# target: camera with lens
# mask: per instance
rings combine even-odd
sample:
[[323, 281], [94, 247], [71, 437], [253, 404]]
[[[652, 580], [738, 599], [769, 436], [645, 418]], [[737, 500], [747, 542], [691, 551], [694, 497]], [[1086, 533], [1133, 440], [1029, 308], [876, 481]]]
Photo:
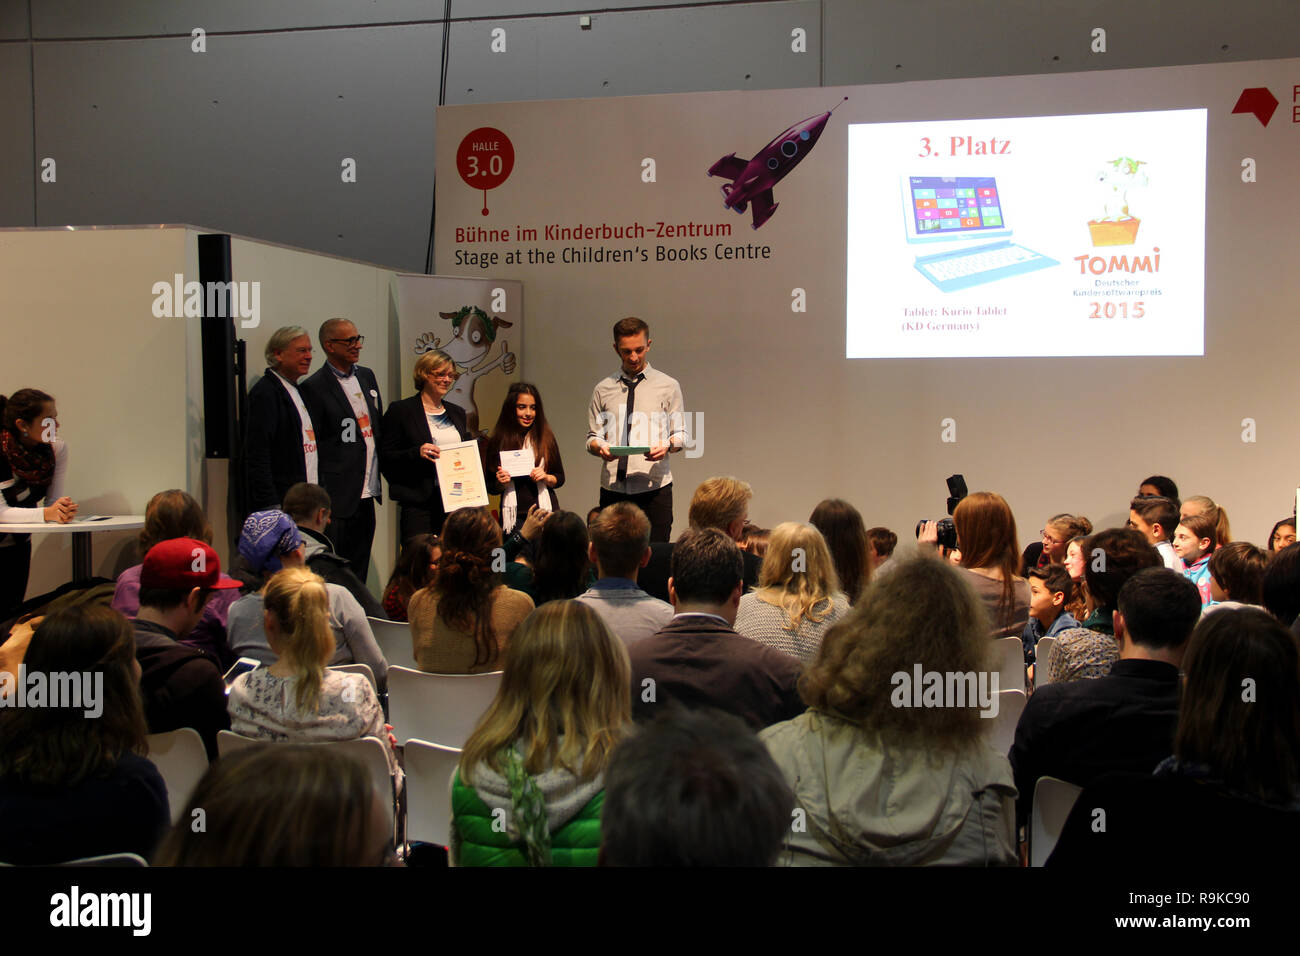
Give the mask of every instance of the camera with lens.
[[[947, 512], [949, 516], [953, 514], [959, 502], [969, 494], [963, 475], [957, 474], [947, 478], [947, 484], [949, 495], [947, 502]], [[957, 537], [954, 523], [950, 516], [936, 520], [938, 538], [937, 542], [939, 546], [951, 550], [957, 548]], [[936, 519], [922, 519], [916, 523], [915, 535], [919, 538], [926, 521]]]

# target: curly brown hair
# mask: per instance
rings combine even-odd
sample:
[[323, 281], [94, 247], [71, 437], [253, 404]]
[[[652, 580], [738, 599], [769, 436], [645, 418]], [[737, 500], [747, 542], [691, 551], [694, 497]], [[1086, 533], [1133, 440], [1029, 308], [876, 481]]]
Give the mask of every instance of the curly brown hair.
[[437, 614], [449, 627], [473, 634], [476, 644], [475, 667], [494, 662], [500, 653], [490, 627], [492, 593], [501, 583], [501, 574], [493, 570], [494, 552], [502, 546], [501, 530], [487, 508], [461, 508], [448, 516], [442, 531], [442, 552], [437, 572], [429, 588], [437, 596]]

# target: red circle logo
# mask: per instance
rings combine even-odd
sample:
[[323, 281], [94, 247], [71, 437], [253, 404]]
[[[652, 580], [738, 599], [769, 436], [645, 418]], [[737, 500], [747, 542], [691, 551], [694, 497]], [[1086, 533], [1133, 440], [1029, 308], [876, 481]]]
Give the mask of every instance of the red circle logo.
[[472, 188], [486, 191], [497, 187], [504, 183], [513, 169], [515, 157], [513, 145], [507, 135], [495, 128], [481, 127], [470, 132], [462, 140], [457, 150], [456, 161], [457, 170], [463, 181]]

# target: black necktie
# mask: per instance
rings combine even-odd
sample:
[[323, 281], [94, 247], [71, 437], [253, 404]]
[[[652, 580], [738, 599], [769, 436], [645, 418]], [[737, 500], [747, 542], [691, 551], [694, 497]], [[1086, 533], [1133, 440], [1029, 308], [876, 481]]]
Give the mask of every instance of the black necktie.
[[[624, 376], [622, 380], [628, 387], [625, 412], [625, 422], [622, 439], [622, 443], [625, 447], [630, 444], [630, 433], [636, 385], [644, 379], [644, 373], [639, 373], [635, 379], [630, 380]], [[628, 456], [620, 456], [617, 467], [617, 482], [625, 482], [628, 466]]]

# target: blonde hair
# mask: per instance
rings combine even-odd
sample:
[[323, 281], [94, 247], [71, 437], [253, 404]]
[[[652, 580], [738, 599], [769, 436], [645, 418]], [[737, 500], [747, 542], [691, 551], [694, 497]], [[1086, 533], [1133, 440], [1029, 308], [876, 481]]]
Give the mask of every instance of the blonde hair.
[[451, 356], [446, 352], [440, 349], [434, 349], [425, 352], [416, 361], [412, 375], [412, 380], [415, 391], [419, 393], [423, 391], [428, 376], [445, 366], [450, 366], [455, 373], [455, 363]]
[[615, 745], [626, 735], [631, 723], [630, 666], [627, 649], [595, 611], [575, 600], [556, 600], [543, 605], [526, 617], [511, 638], [510, 650], [496, 697], [466, 742], [459, 765], [463, 781], [470, 785], [473, 768], [482, 763], [504, 774], [499, 755], [502, 749], [520, 741], [524, 768], [534, 776], [558, 765], [587, 781], [604, 771]]
[[[782, 522], [773, 529], [759, 575], [757, 599], [784, 609], [787, 619], [786, 630], [797, 631], [805, 617], [813, 623], [820, 623], [831, 611], [830, 598], [840, 590], [838, 579], [830, 553], [822, 534], [813, 525], [794, 522]], [[824, 602], [825, 606], [820, 612], [815, 609]]]
[[335, 648], [335, 640], [329, 625], [329, 607], [328, 594], [323, 579], [306, 568], [287, 568], [276, 573], [268, 581], [263, 591], [264, 608], [273, 615], [280, 629], [280, 658], [293, 668], [297, 684], [295, 702], [300, 711], [317, 712], [325, 668]]
[[1182, 505], [1194, 504], [1200, 507], [1201, 513], [1207, 516], [1214, 525], [1216, 547], [1232, 542], [1229, 523], [1226, 510], [1217, 505], [1213, 500], [1206, 496], [1200, 495], [1194, 495], [1183, 500]]
[[993, 645], [989, 638], [989, 618], [981, 600], [962, 574], [948, 563], [921, 556], [901, 563], [893, 573], [872, 581], [852, 611], [829, 629], [815, 661], [799, 681], [800, 694], [809, 707], [854, 724], [888, 744], [952, 751], [978, 745], [984, 732], [977, 699], [969, 701], [967, 707], [894, 707], [895, 673], [912, 674], [917, 663], [926, 671], [961, 673], [989, 671]]
[[744, 516], [753, 493], [749, 484], [733, 477], [713, 477], [704, 481], [695, 491], [689, 507], [689, 524], [694, 529], [715, 528], [726, 531], [729, 524]]

